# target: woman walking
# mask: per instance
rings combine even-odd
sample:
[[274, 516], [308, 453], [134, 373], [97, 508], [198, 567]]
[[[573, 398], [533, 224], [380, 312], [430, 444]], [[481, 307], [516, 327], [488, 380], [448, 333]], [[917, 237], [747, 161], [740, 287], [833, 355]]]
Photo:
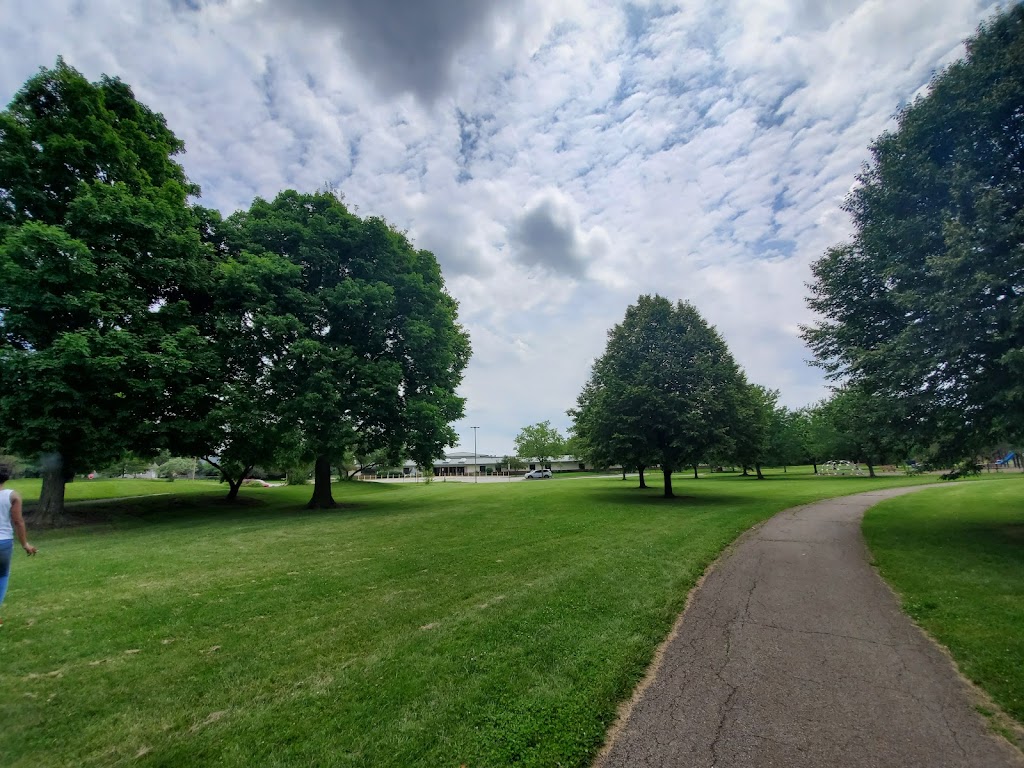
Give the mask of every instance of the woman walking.
[[10, 471], [4, 467], [0, 467], [0, 605], [2, 605], [7, 589], [11, 564], [15, 533], [27, 555], [34, 555], [38, 550], [28, 543], [25, 525], [22, 513], [22, 499], [17, 492], [3, 487], [10, 478]]

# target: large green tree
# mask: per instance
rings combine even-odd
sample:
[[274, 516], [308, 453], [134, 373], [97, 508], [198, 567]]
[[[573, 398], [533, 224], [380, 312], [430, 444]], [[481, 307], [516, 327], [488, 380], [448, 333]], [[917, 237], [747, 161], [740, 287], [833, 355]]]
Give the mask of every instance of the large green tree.
[[556, 428], [551, 426], [551, 422], [547, 420], [523, 427], [514, 440], [517, 456], [522, 459], [535, 458], [542, 464], [548, 462], [554, 457], [562, 454], [565, 449], [565, 439]]
[[981, 26], [967, 44], [967, 55], [935, 76], [927, 93], [898, 113], [898, 128], [879, 137], [871, 147], [871, 159], [845, 203], [856, 229], [852, 241], [832, 248], [814, 265], [809, 304], [823, 319], [803, 334], [821, 363], [836, 379], [853, 381], [913, 417], [908, 421], [921, 442], [937, 443], [944, 454], [972, 455], [979, 446], [997, 437], [1015, 438], [1024, 433], [1024, 141], [1024, 6], [1016, 3]]
[[743, 385], [743, 377], [719, 333], [705, 322], [696, 309], [687, 302], [672, 303], [661, 296], [641, 296], [636, 304], [628, 308], [623, 322], [611, 329], [606, 350], [596, 362], [573, 411], [574, 434], [596, 454], [611, 463], [636, 466], [660, 465], [664, 478], [664, 496], [673, 497], [672, 472], [698, 463], [714, 453], [731, 451], [730, 429]]
[[[610, 404], [613, 399], [608, 386], [596, 373], [596, 368], [577, 400], [577, 407], [567, 411], [573, 422], [571, 428], [572, 438], [588, 461], [595, 466], [604, 467], [619, 465], [623, 468], [623, 480], [627, 470], [638, 469], [639, 488], [646, 488], [644, 470], [658, 462], [649, 440], [633, 418], [615, 413]], [[621, 383], [617, 380], [608, 380], [613, 388]]]
[[457, 303], [446, 291], [437, 260], [429, 251], [415, 249], [404, 235], [379, 218], [359, 219], [333, 194], [284, 191], [272, 201], [256, 200], [249, 210], [229, 217], [229, 242], [246, 253], [284, 259], [299, 269], [296, 289], [303, 295], [293, 313], [302, 329], [280, 351], [268, 373], [268, 391], [273, 392], [276, 416], [297, 429], [305, 451], [315, 463], [311, 507], [332, 507], [331, 469], [353, 450], [364, 452], [381, 451], [392, 457], [407, 456], [425, 468], [458, 438], [450, 424], [462, 415], [465, 401], [455, 393], [470, 354], [469, 338], [457, 321]]
[[831, 420], [827, 417], [824, 407], [827, 400], [823, 400], [813, 405], [805, 407], [798, 412], [799, 423], [807, 460], [811, 461], [815, 475], [819, 473], [819, 465], [827, 461], [843, 457], [835, 455], [835, 448], [838, 440], [835, 427]]
[[749, 468], [753, 468], [758, 479], [764, 479], [761, 466], [768, 461], [771, 455], [773, 434], [776, 427], [776, 407], [779, 394], [777, 390], [771, 390], [763, 386], [744, 382], [740, 390], [737, 409], [734, 413], [735, 422], [732, 432], [734, 446], [733, 456], [743, 469], [743, 474], [747, 474]]
[[817, 434], [821, 449], [827, 452], [830, 460], [848, 460], [865, 464], [873, 478], [875, 466], [898, 459], [907, 449], [909, 432], [904, 419], [891, 402], [876, 396], [855, 385], [848, 385], [834, 391], [830, 398], [816, 407]]
[[218, 257], [213, 273], [215, 287], [211, 311], [212, 339], [218, 366], [205, 418], [181, 420], [175, 424], [176, 445], [189, 447], [189, 454], [202, 456], [229, 485], [228, 500], [236, 498], [242, 483], [257, 465], [301, 463], [302, 437], [297, 425], [285, 416], [282, 400], [275, 384], [276, 369], [292, 344], [303, 338], [305, 327], [302, 320], [313, 300], [304, 289], [301, 266], [276, 253], [247, 251], [236, 227], [222, 221], [217, 211], [204, 211], [203, 236]]
[[802, 410], [793, 411], [783, 406], [776, 406], [773, 411], [769, 440], [767, 464], [777, 466], [782, 466], [785, 472], [788, 465], [806, 462], [811, 459], [808, 451], [807, 438], [807, 424]]
[[203, 325], [207, 307], [210, 254], [200, 238], [196, 215], [187, 200], [198, 192], [174, 158], [184, 148], [159, 115], [137, 101], [128, 85], [108, 76], [93, 84], [60, 59], [54, 68], [42, 70], [25, 84], [0, 116], [0, 408], [4, 442], [18, 454], [45, 454], [43, 489], [35, 519], [55, 523], [63, 516], [64, 484], [76, 471], [106, 464], [127, 450], [150, 452], [166, 438], [165, 426], [204, 407], [210, 351]]

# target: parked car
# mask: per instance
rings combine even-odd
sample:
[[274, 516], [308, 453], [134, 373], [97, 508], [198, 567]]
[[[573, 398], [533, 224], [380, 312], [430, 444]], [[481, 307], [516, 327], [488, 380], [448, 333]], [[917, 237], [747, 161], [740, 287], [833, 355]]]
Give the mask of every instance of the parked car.
[[525, 474], [523, 479], [544, 479], [551, 478], [552, 474], [551, 470], [545, 469], [535, 469]]

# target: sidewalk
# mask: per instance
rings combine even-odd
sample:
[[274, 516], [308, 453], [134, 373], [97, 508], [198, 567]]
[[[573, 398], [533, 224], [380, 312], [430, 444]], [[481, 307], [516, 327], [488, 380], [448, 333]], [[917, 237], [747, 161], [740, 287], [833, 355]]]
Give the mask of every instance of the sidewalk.
[[988, 732], [950, 660], [901, 613], [895, 598], [867, 562], [868, 555], [859, 530], [864, 510], [883, 499], [922, 489], [918, 487], [871, 492], [786, 510], [740, 539], [699, 585], [627, 717], [617, 725], [595, 765], [604, 768], [683, 766], [701, 768], [836, 766], [846, 768], [1022, 768], [1024, 756], [1004, 741]]

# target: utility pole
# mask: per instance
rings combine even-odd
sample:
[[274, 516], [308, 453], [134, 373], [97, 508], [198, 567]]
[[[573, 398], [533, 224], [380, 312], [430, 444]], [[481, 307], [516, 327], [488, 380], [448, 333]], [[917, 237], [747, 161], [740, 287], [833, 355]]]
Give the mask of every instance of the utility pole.
[[474, 482], [478, 482], [479, 473], [479, 469], [477, 451], [477, 430], [480, 428], [477, 426], [470, 427], [474, 430], [474, 454], [475, 476]]

